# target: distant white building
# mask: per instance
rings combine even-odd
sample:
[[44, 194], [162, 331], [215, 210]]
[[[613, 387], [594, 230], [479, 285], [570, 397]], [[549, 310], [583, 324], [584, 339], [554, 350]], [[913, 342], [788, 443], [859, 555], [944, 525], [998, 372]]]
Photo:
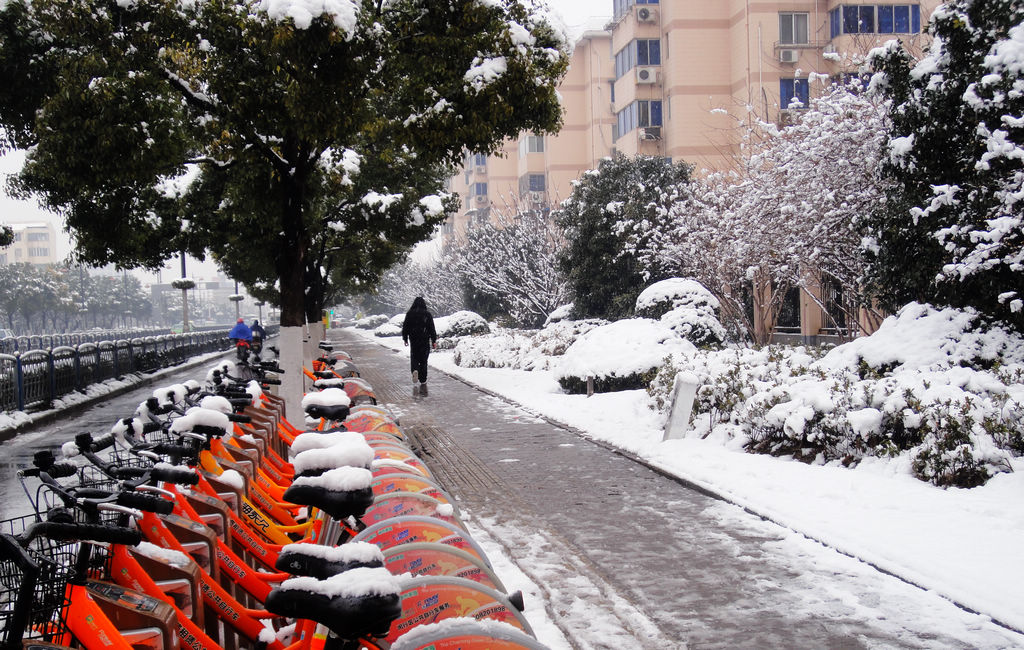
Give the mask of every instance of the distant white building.
[[48, 265], [57, 263], [56, 238], [56, 232], [52, 224], [40, 221], [38, 222], [8, 223], [14, 232], [14, 242], [6, 248], [0, 248], [0, 265], [19, 263], [28, 263], [40, 265]]

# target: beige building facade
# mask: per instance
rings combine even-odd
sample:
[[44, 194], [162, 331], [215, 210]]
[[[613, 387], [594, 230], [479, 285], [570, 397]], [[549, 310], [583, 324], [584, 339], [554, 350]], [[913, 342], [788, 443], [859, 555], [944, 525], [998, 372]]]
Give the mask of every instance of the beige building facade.
[[28, 222], [24, 223], [8, 223], [14, 233], [14, 242], [6, 248], [0, 248], [0, 264], [28, 263], [42, 265], [56, 264], [57, 260], [56, 242], [56, 231], [51, 224], [44, 222]]
[[721, 170], [733, 167], [743, 133], [743, 125], [754, 119], [786, 123], [795, 112], [807, 108], [809, 99], [820, 85], [813, 77], [820, 74], [837, 81], [856, 72], [868, 50], [896, 37], [917, 53], [924, 46], [922, 32], [938, 0], [887, 3], [828, 0], [781, 0], [761, 2], [750, 0], [665, 0], [615, 0], [611, 25], [614, 62], [615, 148], [627, 155], [643, 154], [667, 157], [692, 163], [697, 169]]
[[614, 107], [612, 101], [612, 80], [611, 33], [604, 30], [585, 31], [577, 42], [567, 72], [558, 89], [563, 106], [563, 126], [556, 135], [523, 134], [518, 140], [505, 142], [500, 155], [467, 154], [460, 172], [450, 180], [449, 190], [462, 198], [462, 210], [445, 225], [445, 234], [460, 236], [475, 224], [500, 219], [502, 215], [512, 216], [519, 210], [549, 210], [570, 195], [573, 181], [585, 170], [596, 168], [601, 159], [612, 154], [613, 148]]

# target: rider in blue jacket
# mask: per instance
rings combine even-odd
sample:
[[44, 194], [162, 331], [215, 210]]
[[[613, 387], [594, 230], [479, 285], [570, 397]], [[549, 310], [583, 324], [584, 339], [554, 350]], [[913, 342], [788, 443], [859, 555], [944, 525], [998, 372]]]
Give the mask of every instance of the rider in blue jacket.
[[228, 337], [234, 340], [244, 340], [251, 343], [252, 337], [252, 332], [249, 326], [245, 323], [243, 318], [239, 318], [234, 327], [230, 331]]

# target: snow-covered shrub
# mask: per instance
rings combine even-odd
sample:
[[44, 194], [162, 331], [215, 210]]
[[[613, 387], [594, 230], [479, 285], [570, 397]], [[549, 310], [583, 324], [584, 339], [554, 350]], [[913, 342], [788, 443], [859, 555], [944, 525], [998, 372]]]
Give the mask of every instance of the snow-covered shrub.
[[402, 330], [401, 324], [396, 325], [396, 324], [389, 322], [381, 325], [374, 329], [373, 334], [378, 337], [390, 337], [401, 336]]
[[696, 435], [731, 438], [752, 452], [786, 456], [810, 462], [836, 462], [851, 466], [868, 456], [905, 459], [903, 465], [917, 477], [938, 485], [972, 486], [981, 484], [994, 473], [1011, 470], [1024, 452], [1024, 385], [1024, 336], [984, 324], [973, 310], [940, 309], [912, 303], [885, 321], [876, 333], [837, 347], [818, 359], [807, 349], [782, 347], [675, 353], [652, 383], [651, 393], [660, 408], [666, 408], [671, 378], [678, 369], [692, 372], [700, 379], [695, 418]]
[[580, 336], [593, 329], [609, 323], [602, 319], [584, 319], [582, 320], [559, 320], [538, 331], [532, 338], [533, 345], [545, 356], [561, 356]]
[[545, 327], [551, 324], [566, 320], [570, 318], [574, 307], [573, 303], [560, 306], [549, 314], [545, 323]]
[[567, 349], [555, 371], [555, 378], [564, 389], [571, 393], [586, 393], [588, 376], [594, 378], [594, 391], [601, 392], [647, 388], [666, 358], [678, 351], [695, 351], [693, 345], [677, 336], [670, 328], [660, 322], [648, 319], [625, 319], [592, 329], [581, 336]]
[[531, 349], [531, 340], [528, 335], [514, 330], [500, 330], [489, 335], [478, 337], [466, 337], [459, 339], [454, 349], [454, 361], [456, 365], [463, 367], [510, 368], [521, 368], [524, 351]]
[[671, 278], [654, 283], [642, 291], [636, 301], [635, 309], [637, 316], [654, 319], [659, 319], [674, 330], [679, 335], [698, 346], [706, 346], [719, 344], [725, 339], [726, 333], [716, 314], [720, 306], [718, 299], [699, 283], [691, 279]]
[[377, 314], [364, 317], [355, 321], [355, 327], [362, 329], [374, 329], [383, 324], [388, 322], [389, 318], [385, 315], [381, 314]]
[[488, 333], [490, 328], [486, 320], [480, 315], [470, 311], [460, 311], [448, 316], [435, 318], [435, 328], [438, 338], [448, 338]]
[[456, 364], [465, 367], [504, 367], [526, 370], [548, 370], [580, 335], [607, 322], [598, 318], [580, 321], [563, 320], [550, 325], [541, 330], [518, 330], [498, 328], [485, 336], [460, 338], [454, 348], [454, 359]]

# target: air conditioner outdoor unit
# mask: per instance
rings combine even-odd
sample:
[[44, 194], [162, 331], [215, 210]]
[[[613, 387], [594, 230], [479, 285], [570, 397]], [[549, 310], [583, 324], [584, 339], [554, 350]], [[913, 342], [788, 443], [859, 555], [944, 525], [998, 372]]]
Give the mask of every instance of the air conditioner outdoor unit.
[[485, 203], [487, 200], [487, 196], [482, 194], [478, 195], [477, 195], [475, 199], [477, 203]]
[[784, 127], [789, 126], [793, 124], [795, 120], [795, 115], [793, 111], [786, 109], [782, 109], [784, 110], [780, 110], [778, 120], [778, 125]]
[[636, 12], [637, 21], [647, 23], [656, 22], [658, 18], [657, 10], [647, 7], [637, 7]]
[[543, 197], [544, 193], [540, 191], [530, 191], [528, 194], [528, 200], [532, 203], [539, 203], [543, 201]]
[[636, 73], [637, 84], [653, 84], [657, 82], [658, 78], [658, 68], [652, 67], [638, 67]]
[[477, 165], [474, 171], [478, 174], [485, 174], [487, 170], [486, 166], [481, 165]]
[[653, 141], [662, 140], [661, 127], [658, 126], [642, 127], [640, 134], [642, 140]]
[[794, 49], [784, 49], [779, 51], [779, 58], [780, 62], [785, 63], [796, 63], [799, 58], [799, 51]]

